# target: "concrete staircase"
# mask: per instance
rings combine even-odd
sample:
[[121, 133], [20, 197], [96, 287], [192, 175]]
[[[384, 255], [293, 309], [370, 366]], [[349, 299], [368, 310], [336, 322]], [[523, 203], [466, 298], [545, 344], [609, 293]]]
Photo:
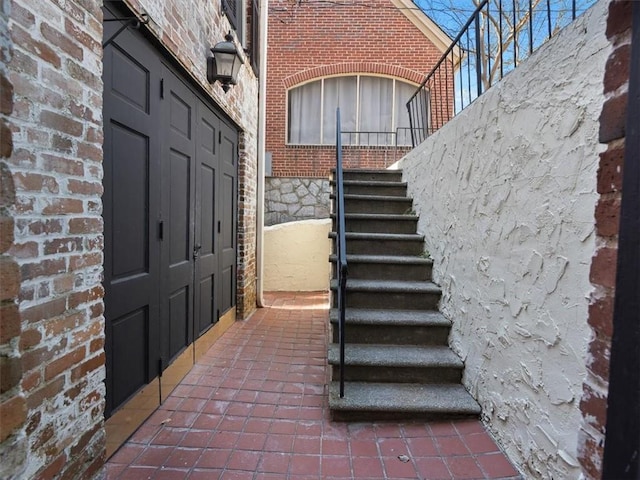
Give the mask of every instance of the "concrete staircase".
[[[480, 407], [460, 383], [464, 364], [448, 346], [450, 323], [438, 311], [441, 289], [431, 281], [432, 261], [423, 255], [423, 236], [416, 234], [418, 217], [412, 213], [412, 199], [407, 197], [401, 171], [344, 170], [347, 259], [349, 271], [346, 301], [345, 397], [339, 398], [339, 366], [338, 323], [335, 271], [336, 256], [329, 257], [333, 265], [331, 324], [333, 342], [329, 348], [328, 357], [332, 372], [329, 401], [330, 409], [335, 420], [379, 420], [404, 418], [427, 419], [479, 415]], [[335, 227], [330, 236], [335, 239]]]

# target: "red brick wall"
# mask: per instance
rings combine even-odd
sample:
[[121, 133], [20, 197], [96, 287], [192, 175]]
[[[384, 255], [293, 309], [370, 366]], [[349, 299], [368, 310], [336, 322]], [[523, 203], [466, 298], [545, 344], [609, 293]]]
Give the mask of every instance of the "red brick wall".
[[26, 443], [26, 461], [16, 467], [26, 478], [39, 477], [92, 478], [100, 469], [104, 459], [103, 399], [104, 395], [104, 331], [101, 277], [102, 267], [102, 122], [102, 14], [100, 1], [68, 2], [22, 0], [12, 2], [9, 25], [13, 54], [8, 66], [9, 80], [13, 85], [13, 107], [9, 120], [13, 149], [5, 160], [15, 188], [15, 205], [11, 211], [13, 224], [3, 231], [3, 244], [14, 238], [6, 253], [14, 259], [20, 279], [15, 285], [21, 331], [15, 344], [19, 350], [21, 366], [19, 394], [23, 396], [26, 412], [24, 428], [15, 433]]
[[[97, 475], [104, 461], [105, 437], [103, 422], [104, 400], [104, 308], [101, 282], [103, 257], [102, 170], [102, 0], [0, 0], [0, 455], [0, 478], [91, 478]], [[209, 47], [224, 37], [230, 26], [216, 4], [205, 3], [197, 16], [186, 1], [163, 2], [130, 0], [133, 8], [152, 12], [152, 27], [183, 65], [241, 129], [238, 271], [239, 316], [245, 316], [255, 309], [255, 238], [257, 131], [257, 79], [250, 68], [243, 68], [239, 84], [226, 95], [218, 84], [210, 85], [205, 80], [205, 59]]]
[[8, 117], [13, 113], [13, 86], [8, 77], [7, 65], [11, 59], [12, 52], [7, 23], [8, 17], [8, 2], [1, 2], [0, 7], [0, 459], [0, 478], [6, 478], [9, 473], [21, 474], [23, 470], [22, 465], [26, 456], [26, 442], [21, 430], [26, 420], [26, 401], [21, 389], [22, 367], [22, 360], [19, 347], [21, 328], [20, 317], [16, 301], [20, 282], [20, 272], [17, 262], [8, 252], [13, 247], [14, 239], [15, 190], [12, 175], [5, 161], [12, 156], [13, 148], [12, 133], [8, 124]]
[[600, 119], [600, 142], [606, 145], [606, 150], [600, 156], [600, 163], [597, 178], [597, 190], [600, 195], [595, 211], [595, 219], [598, 248], [592, 260], [590, 279], [594, 287], [591, 299], [588, 322], [593, 332], [588, 354], [588, 374], [583, 386], [583, 397], [580, 405], [583, 413], [583, 423], [580, 434], [580, 461], [586, 479], [601, 479], [606, 419], [610, 352], [613, 320], [618, 242], [618, 230], [621, 196], [628, 80], [629, 74], [631, 27], [631, 1], [613, 0], [609, 6], [606, 34], [612, 46], [612, 51], [606, 65], [604, 83], [605, 100]]
[[[407, 17], [388, 0], [359, 1], [343, 5], [307, 2], [297, 3], [284, 0], [270, 1], [268, 34], [267, 123], [266, 150], [272, 153], [272, 175], [277, 176], [327, 176], [335, 154], [322, 147], [286, 146], [286, 133], [287, 89], [300, 83], [325, 76], [358, 73], [391, 76], [419, 84], [443, 54]], [[384, 167], [388, 156], [373, 149], [364, 154], [367, 166]]]

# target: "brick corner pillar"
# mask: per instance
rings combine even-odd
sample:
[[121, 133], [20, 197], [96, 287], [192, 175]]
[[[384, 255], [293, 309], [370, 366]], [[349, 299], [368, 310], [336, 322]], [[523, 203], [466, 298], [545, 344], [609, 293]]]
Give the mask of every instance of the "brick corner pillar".
[[13, 152], [13, 136], [8, 120], [13, 111], [13, 86], [9, 79], [7, 66], [12, 54], [7, 25], [8, 12], [5, 10], [9, 2], [1, 2], [0, 7], [0, 459], [0, 478], [18, 478], [23, 470], [26, 457], [26, 442], [24, 431], [27, 410], [26, 401], [21, 389], [22, 373], [22, 360], [19, 347], [21, 331], [21, 322], [17, 303], [20, 281], [20, 270], [16, 261], [8, 252], [14, 243], [14, 209], [16, 198], [12, 174], [6, 160], [10, 158]]
[[591, 297], [588, 322], [593, 332], [587, 354], [587, 376], [583, 384], [583, 395], [580, 403], [583, 419], [580, 430], [579, 457], [585, 479], [600, 479], [602, 475], [609, 383], [609, 369], [613, 323], [621, 198], [622, 194], [622, 175], [625, 147], [625, 130], [630, 64], [631, 20], [631, 0], [612, 0], [609, 5], [606, 33], [612, 49], [606, 64], [603, 85], [604, 101], [600, 118], [599, 140], [607, 149], [601, 153], [597, 177], [597, 190], [599, 197], [595, 210], [596, 243], [597, 249], [592, 259], [590, 280], [594, 288]]

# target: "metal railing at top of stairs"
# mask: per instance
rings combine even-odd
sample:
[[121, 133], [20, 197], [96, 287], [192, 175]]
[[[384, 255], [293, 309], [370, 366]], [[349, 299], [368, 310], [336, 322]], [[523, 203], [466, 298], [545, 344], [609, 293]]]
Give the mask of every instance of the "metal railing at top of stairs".
[[336, 254], [337, 260], [336, 264], [337, 282], [337, 303], [339, 338], [339, 356], [340, 384], [339, 390], [340, 398], [344, 397], [345, 340], [345, 321], [346, 299], [346, 291], [348, 272], [348, 266], [346, 256], [345, 218], [344, 197], [344, 187], [342, 157], [341, 125], [340, 120], [340, 108], [336, 109], [336, 180], [335, 178], [336, 192], [335, 202], [336, 208]]
[[412, 144], [414, 148], [450, 120], [483, 93], [521, 63], [539, 47], [592, 5], [596, 0], [482, 0], [450, 45], [407, 103]]

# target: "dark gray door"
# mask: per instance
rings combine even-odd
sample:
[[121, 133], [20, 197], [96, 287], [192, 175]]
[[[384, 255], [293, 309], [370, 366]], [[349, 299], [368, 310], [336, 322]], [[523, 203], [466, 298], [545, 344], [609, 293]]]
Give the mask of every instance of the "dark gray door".
[[219, 155], [220, 121], [213, 111], [204, 105], [200, 105], [198, 112], [198, 139], [196, 193], [196, 214], [198, 219], [195, 226], [196, 281], [195, 300], [196, 315], [195, 334], [199, 336], [218, 320], [219, 256], [218, 240], [221, 227], [218, 198], [220, 190], [219, 185]]
[[107, 414], [125, 401], [141, 387], [157, 375], [157, 359], [159, 355], [159, 261], [160, 245], [156, 229], [160, 210], [160, 117], [157, 103], [150, 100], [159, 96], [158, 61], [144, 44], [132, 43], [125, 49], [115, 43], [104, 51], [104, 190], [103, 203], [105, 228], [104, 241], [104, 265], [106, 352]]
[[[219, 243], [221, 256], [220, 265], [221, 284], [220, 289], [220, 310], [222, 315], [236, 304], [236, 282], [237, 222], [236, 224], [238, 199], [237, 185], [238, 133], [222, 122], [221, 127], [220, 157], [221, 183], [220, 187], [223, 200], [220, 207], [221, 229]], [[232, 202], [227, 199], [234, 199]]]
[[165, 365], [193, 341], [194, 261], [195, 203], [196, 143], [194, 123], [196, 116], [196, 98], [189, 88], [164, 66], [162, 73], [163, 91], [162, 97], [163, 135], [163, 179], [161, 191], [164, 228], [164, 236], [162, 246], [162, 288], [161, 292], [162, 304], [162, 347], [163, 361]]
[[[104, 172], [105, 268], [104, 272], [107, 370], [107, 417], [141, 388], [161, 373], [180, 353], [219, 319], [220, 314], [235, 306], [237, 186], [237, 131], [221, 119], [203, 97], [187, 83], [139, 33], [126, 30], [104, 49]], [[105, 23], [105, 39], [119, 27], [118, 22]], [[105, 18], [113, 15], [105, 9]]]

